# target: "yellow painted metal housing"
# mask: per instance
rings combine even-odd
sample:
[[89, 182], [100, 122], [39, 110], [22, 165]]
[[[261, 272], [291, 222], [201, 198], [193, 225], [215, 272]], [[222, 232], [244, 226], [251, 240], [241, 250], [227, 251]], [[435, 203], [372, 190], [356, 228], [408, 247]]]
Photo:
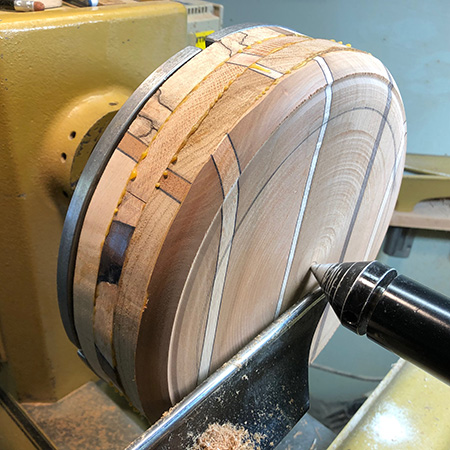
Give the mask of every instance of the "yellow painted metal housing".
[[415, 205], [421, 201], [425, 200], [443, 198], [450, 198], [450, 156], [434, 155], [406, 154], [405, 173], [403, 176], [401, 187], [397, 201], [396, 210], [404, 212], [413, 210]]
[[186, 45], [186, 11], [182, 5], [174, 2], [132, 2], [94, 8], [74, 8], [68, 7], [33, 13], [0, 12], [0, 190], [1, 221], [0, 234], [0, 331], [4, 347], [0, 354], [1, 363], [0, 382], [2, 387], [24, 401], [52, 401], [60, 398], [93, 376], [77, 358], [75, 349], [66, 338], [59, 315], [56, 292], [56, 268], [59, 240], [71, 190], [93, 142], [110, 119], [136, 87], [158, 66]]
[[446, 450], [450, 448], [450, 386], [437, 379], [411, 364], [401, 360], [394, 367], [353, 417], [329, 448], [329, 450], [357, 450], [361, 449], [392, 450], [414, 450], [418, 449], [437, 450]]

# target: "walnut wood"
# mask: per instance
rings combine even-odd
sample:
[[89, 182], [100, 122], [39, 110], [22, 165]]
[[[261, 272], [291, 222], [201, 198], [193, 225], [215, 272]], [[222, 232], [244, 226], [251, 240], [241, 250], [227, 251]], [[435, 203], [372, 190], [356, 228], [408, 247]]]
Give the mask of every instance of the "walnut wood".
[[[395, 84], [385, 66], [370, 55], [336, 43], [295, 34], [278, 28], [258, 27], [224, 37], [199, 54], [168, 79], [141, 110], [111, 158], [92, 199], [84, 221], [78, 249], [74, 285], [74, 311], [77, 330], [84, 353], [96, 372], [122, 389], [136, 407], [152, 419], [191, 390], [302, 295], [316, 286], [309, 273], [310, 264], [374, 258], [390, 220], [400, 184], [406, 143], [406, 126], [402, 102]], [[327, 310], [316, 332], [310, 358], [318, 354], [338, 325], [333, 315]]]

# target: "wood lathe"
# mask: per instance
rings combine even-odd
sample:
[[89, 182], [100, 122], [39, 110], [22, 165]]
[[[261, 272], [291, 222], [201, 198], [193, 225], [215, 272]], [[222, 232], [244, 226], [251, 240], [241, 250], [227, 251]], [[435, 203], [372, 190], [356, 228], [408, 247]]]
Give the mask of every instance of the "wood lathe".
[[[280, 411], [280, 427], [287, 431], [307, 409], [307, 360], [315, 358], [338, 326], [328, 307], [315, 328], [325, 304], [309, 294], [317, 285], [310, 272], [311, 263], [374, 258], [382, 242], [398, 194], [406, 147], [406, 124], [401, 97], [389, 71], [374, 56], [339, 43], [313, 38], [277, 26], [245, 25], [225, 29], [207, 37], [204, 51], [188, 46], [156, 70], [130, 97], [101, 136], [77, 184], [64, 225], [58, 264], [58, 291], [60, 310], [66, 332], [88, 366], [99, 376], [119, 389], [141, 413], [152, 421], [199, 386], [211, 386], [210, 375], [275, 320], [285, 324], [292, 311], [308, 311], [301, 348], [303, 363], [292, 380], [302, 379], [302, 392], [287, 399], [286, 407], [295, 402], [294, 411]], [[283, 435], [274, 425], [265, 430], [264, 446], [273, 446]], [[163, 448], [185, 448], [186, 442], [160, 444]], [[163, 422], [167, 423], [185, 407], [179, 405]], [[309, 304], [302, 303], [283, 315], [300, 297]], [[223, 380], [225, 368], [211, 378]], [[247, 349], [238, 359], [254, 354]], [[256, 419], [251, 432], [260, 431]], [[186, 401], [197, 402], [194, 392]], [[243, 374], [253, 380], [255, 373]]]
[[[200, 0], [3, 0], [0, 9], [0, 198], [2, 213], [0, 237], [0, 449], [117, 450], [155, 446], [195, 450], [239, 445], [286, 449], [389, 449], [395, 440], [401, 449], [447, 450], [450, 446], [450, 387], [408, 363], [400, 363], [384, 378], [396, 356], [338, 327], [338, 318], [319, 293], [310, 265], [377, 259], [448, 295], [449, 287], [445, 275], [450, 242], [444, 232], [413, 231], [391, 226], [448, 229], [449, 159], [445, 154], [448, 70], [445, 34], [449, 5], [400, 2], [283, 2], [230, 0], [221, 5]], [[407, 107], [409, 152], [402, 172], [406, 138], [405, 117], [399, 90]], [[222, 30], [222, 22], [231, 25], [254, 19], [270, 25], [245, 24]], [[390, 229], [378, 252], [389, 221]], [[58, 250], [62, 240], [57, 281]]]
[[[179, 2], [124, 0], [86, 1], [44, 0], [46, 11], [25, 13], [0, 12], [0, 106], [5, 125], [0, 130], [1, 191], [3, 212], [0, 245], [2, 271], [0, 303], [0, 449], [121, 450], [137, 438], [130, 448], [202, 449], [214, 430], [232, 434], [256, 448], [273, 448], [291, 428], [297, 441], [278, 448], [319, 448], [318, 422], [300, 430], [295, 423], [309, 421], [308, 370], [337, 328], [339, 322], [319, 290], [310, 265], [374, 259], [381, 245], [400, 189], [406, 147], [406, 120], [400, 93], [388, 69], [372, 55], [332, 40], [316, 39], [280, 26], [246, 24], [220, 30], [222, 6], [196, 0]], [[428, 402], [431, 393], [445, 400], [438, 387], [428, 380], [417, 389]], [[381, 55], [375, 35], [357, 43]], [[344, 16], [332, 20], [341, 27], [354, 13], [338, 6]], [[435, 196], [419, 184], [413, 200]], [[313, 367], [311, 379], [316, 382], [323, 376]], [[389, 42], [386, 54], [400, 52]], [[323, 33], [315, 23], [307, 32]], [[340, 34], [327, 23], [327, 34]], [[410, 391], [405, 398], [417, 405]], [[399, 73], [391, 60], [388, 67]]]

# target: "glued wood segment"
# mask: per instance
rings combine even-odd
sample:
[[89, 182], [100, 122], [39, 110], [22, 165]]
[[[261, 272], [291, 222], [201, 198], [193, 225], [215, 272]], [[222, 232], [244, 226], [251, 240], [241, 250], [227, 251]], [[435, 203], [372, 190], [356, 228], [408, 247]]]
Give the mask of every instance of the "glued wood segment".
[[73, 290], [74, 300], [74, 318], [81, 346], [95, 372], [102, 377], [106, 376], [97, 360], [93, 328], [93, 304], [98, 268], [98, 262], [102, 244], [105, 238], [105, 231], [109, 225], [108, 213], [116, 207], [123, 190], [123, 185], [127, 180], [136, 163], [126, 155], [119, 152], [114, 159], [110, 161], [96, 189], [95, 206], [95, 212], [96, 216], [94, 221], [85, 221], [81, 230], [80, 241], [82, 249], [77, 256]]

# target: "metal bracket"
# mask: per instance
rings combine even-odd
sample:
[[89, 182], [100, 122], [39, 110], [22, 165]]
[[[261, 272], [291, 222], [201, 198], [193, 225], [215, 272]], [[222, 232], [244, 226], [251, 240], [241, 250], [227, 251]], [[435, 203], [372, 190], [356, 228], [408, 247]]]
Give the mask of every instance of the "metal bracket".
[[413, 154], [407, 154], [405, 164], [405, 172], [402, 179], [402, 183], [397, 202], [396, 211], [412, 211], [417, 203], [424, 200], [450, 197], [450, 157], [446, 156]]
[[209, 424], [230, 422], [234, 425], [245, 428], [252, 435], [257, 432], [261, 438], [259, 445], [263, 448], [276, 446], [305, 413], [309, 407], [308, 366], [309, 352], [313, 335], [326, 303], [322, 291], [318, 290], [304, 298], [285, 313], [261, 334], [184, 399], [171, 409], [168, 413], [127, 448], [127, 450], [162, 449], [177, 449], [188, 448], [194, 444], [197, 437], [205, 431]]
[[393, 227], [392, 225], [387, 231], [384, 243], [383, 250], [385, 254], [392, 256], [402, 258], [408, 258], [410, 254], [414, 239], [415, 235], [415, 230], [411, 228]]

